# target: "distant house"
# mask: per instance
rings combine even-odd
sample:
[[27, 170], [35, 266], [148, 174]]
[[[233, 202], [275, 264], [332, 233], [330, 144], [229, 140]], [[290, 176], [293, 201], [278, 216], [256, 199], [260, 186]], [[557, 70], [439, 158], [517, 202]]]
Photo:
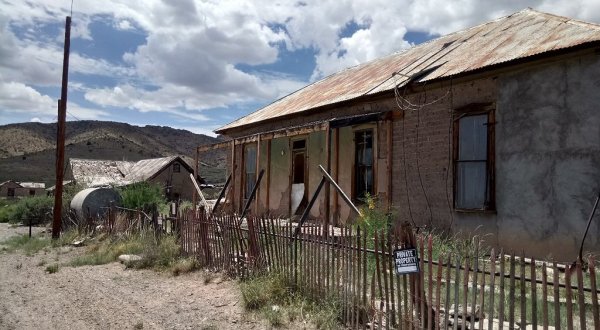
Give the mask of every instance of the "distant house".
[[[168, 157], [141, 160], [136, 162], [126, 161], [101, 160], [79, 159], [74, 158], [70, 159], [69, 166], [74, 181], [88, 187], [113, 186], [123, 186], [139, 182], [147, 182], [156, 183], [163, 187], [165, 193], [165, 197], [169, 200], [176, 200], [180, 199], [191, 200], [193, 196], [194, 187], [189, 175], [194, 173], [193, 168], [179, 156], [170, 156]], [[202, 178], [197, 178], [199, 185], [204, 183]]]
[[[570, 260], [576, 256], [600, 182], [600, 26], [527, 9], [505, 17], [441, 37], [394, 54], [343, 70], [311, 84], [219, 129], [215, 132], [229, 138], [228, 172], [233, 176], [228, 198], [236, 210], [243, 209], [261, 170], [265, 171], [252, 208], [253, 214], [298, 215], [319, 186], [322, 175], [318, 165], [324, 166], [352, 200], [360, 204], [366, 195], [376, 196], [383, 206], [395, 213], [396, 225], [404, 221], [451, 232], [484, 234], [487, 242], [510, 251], [525, 251], [529, 256], [544, 257], [550, 254], [559, 259]], [[333, 189], [324, 189], [309, 213], [313, 219], [333, 224], [346, 224], [357, 216]], [[596, 212], [585, 247], [587, 251], [600, 252], [600, 212]]]
[[24, 197], [45, 195], [45, 183], [27, 182], [18, 182], [10, 180], [0, 184], [0, 197], [5, 198], [9, 198]]

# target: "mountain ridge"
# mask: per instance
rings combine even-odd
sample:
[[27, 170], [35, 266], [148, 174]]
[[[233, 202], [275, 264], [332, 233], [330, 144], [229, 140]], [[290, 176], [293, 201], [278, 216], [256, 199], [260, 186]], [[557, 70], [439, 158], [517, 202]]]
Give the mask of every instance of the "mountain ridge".
[[[189, 162], [193, 162], [196, 146], [221, 142], [223, 139], [165, 126], [148, 125], [144, 126], [136, 126], [125, 123], [106, 121], [70, 121], [66, 123], [65, 146], [65, 163], [71, 158], [122, 160], [136, 161], [142, 159], [181, 155]], [[7, 180], [24, 181], [36, 181], [50, 183], [54, 181], [54, 175], [56, 144], [56, 123], [32, 123], [17, 123], [0, 126], [0, 183]], [[213, 182], [223, 181], [225, 160], [227, 156], [226, 150], [216, 150], [202, 154], [200, 174]]]

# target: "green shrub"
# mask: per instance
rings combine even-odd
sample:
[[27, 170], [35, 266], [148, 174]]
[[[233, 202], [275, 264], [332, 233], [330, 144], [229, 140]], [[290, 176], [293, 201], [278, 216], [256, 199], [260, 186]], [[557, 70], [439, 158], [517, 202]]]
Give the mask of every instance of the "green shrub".
[[8, 204], [1, 206], [0, 207], [0, 223], [5, 223], [10, 222], [12, 218], [13, 218], [17, 208], [17, 204], [13, 203], [14, 204]]
[[50, 273], [48, 274], [53, 274], [59, 271], [59, 265], [57, 264], [51, 264], [53, 265], [48, 265], [46, 268], [46, 272]]
[[5, 246], [8, 252], [13, 252], [19, 250], [23, 251], [27, 255], [32, 255], [43, 249], [52, 245], [50, 238], [46, 237], [38, 236], [34, 236], [30, 238], [28, 235], [16, 235], [18, 236], [13, 236], [0, 243]]
[[36, 197], [31, 197], [20, 199], [8, 216], [9, 217], [8, 222], [13, 223], [22, 223], [26, 225], [30, 224], [35, 225], [49, 222], [52, 218], [52, 211], [54, 204], [54, 198], [47, 196], [34, 196]]
[[123, 208], [138, 209], [146, 212], [150, 212], [153, 205], [156, 205], [160, 209], [166, 202], [163, 191], [160, 185], [146, 182], [139, 182], [125, 187], [120, 190]]

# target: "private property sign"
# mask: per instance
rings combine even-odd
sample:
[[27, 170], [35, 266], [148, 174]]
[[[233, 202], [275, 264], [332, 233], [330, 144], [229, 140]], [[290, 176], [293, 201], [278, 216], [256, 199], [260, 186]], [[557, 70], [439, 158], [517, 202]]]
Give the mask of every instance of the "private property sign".
[[417, 248], [406, 248], [404, 249], [398, 249], [393, 251], [393, 256], [394, 256], [396, 272], [398, 275], [414, 273], [419, 273], [419, 265], [417, 252]]

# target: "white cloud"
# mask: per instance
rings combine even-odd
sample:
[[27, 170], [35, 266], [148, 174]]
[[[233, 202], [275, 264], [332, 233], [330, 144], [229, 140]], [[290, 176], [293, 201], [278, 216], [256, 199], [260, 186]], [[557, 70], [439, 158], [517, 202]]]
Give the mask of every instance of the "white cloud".
[[[273, 100], [289, 93], [308, 83], [290, 75], [260, 71], [243, 72], [239, 65], [251, 66], [275, 63], [281, 55], [279, 51], [282, 46], [292, 50], [309, 48], [313, 50], [316, 64], [311, 79], [316, 79], [348, 67], [383, 56], [411, 46], [405, 39], [407, 31], [416, 30], [432, 34], [445, 34], [514, 12], [530, 6], [540, 10], [600, 23], [600, 2], [596, 0], [528, 0], [524, 1], [460, 0], [451, 2], [439, 0], [329, 0], [282, 0], [275, 3], [271, 0], [207, 1], [107, 0], [75, 2], [73, 10], [73, 38], [92, 40], [94, 31], [90, 31], [90, 23], [100, 19], [118, 30], [135, 30], [146, 35], [143, 44], [122, 56], [124, 64], [73, 52], [71, 56], [71, 73], [110, 77], [118, 82], [114, 85], [88, 86], [80, 80], [71, 86], [84, 93], [86, 100], [105, 108], [118, 107], [143, 112], [155, 111], [166, 112], [176, 117], [202, 121], [209, 119], [203, 110]], [[19, 103], [28, 105], [30, 109], [43, 109], [50, 100], [30, 86], [59, 86], [62, 60], [62, 38], [47, 40], [37, 35], [35, 27], [44, 24], [62, 25], [70, 10], [70, 2], [51, 0], [40, 2], [5, 0], [3, 4], [4, 17], [0, 17], [0, 83], [20, 90]], [[80, 108], [81, 116], [102, 116], [105, 111]], [[15, 100], [0, 90], [0, 106]], [[24, 38], [15, 37], [15, 27], [27, 31]], [[359, 29], [347, 30], [350, 25]]]
[[[5, 116], [23, 115], [34, 116], [41, 118], [55, 117], [57, 112], [57, 102], [48, 96], [40, 93], [32, 87], [20, 83], [12, 82], [4, 83], [0, 81], [0, 95], [3, 95], [0, 99], [0, 112]], [[69, 102], [67, 111], [72, 115], [80, 119], [100, 119], [108, 117], [108, 113], [100, 110], [87, 108], [73, 102]]]

